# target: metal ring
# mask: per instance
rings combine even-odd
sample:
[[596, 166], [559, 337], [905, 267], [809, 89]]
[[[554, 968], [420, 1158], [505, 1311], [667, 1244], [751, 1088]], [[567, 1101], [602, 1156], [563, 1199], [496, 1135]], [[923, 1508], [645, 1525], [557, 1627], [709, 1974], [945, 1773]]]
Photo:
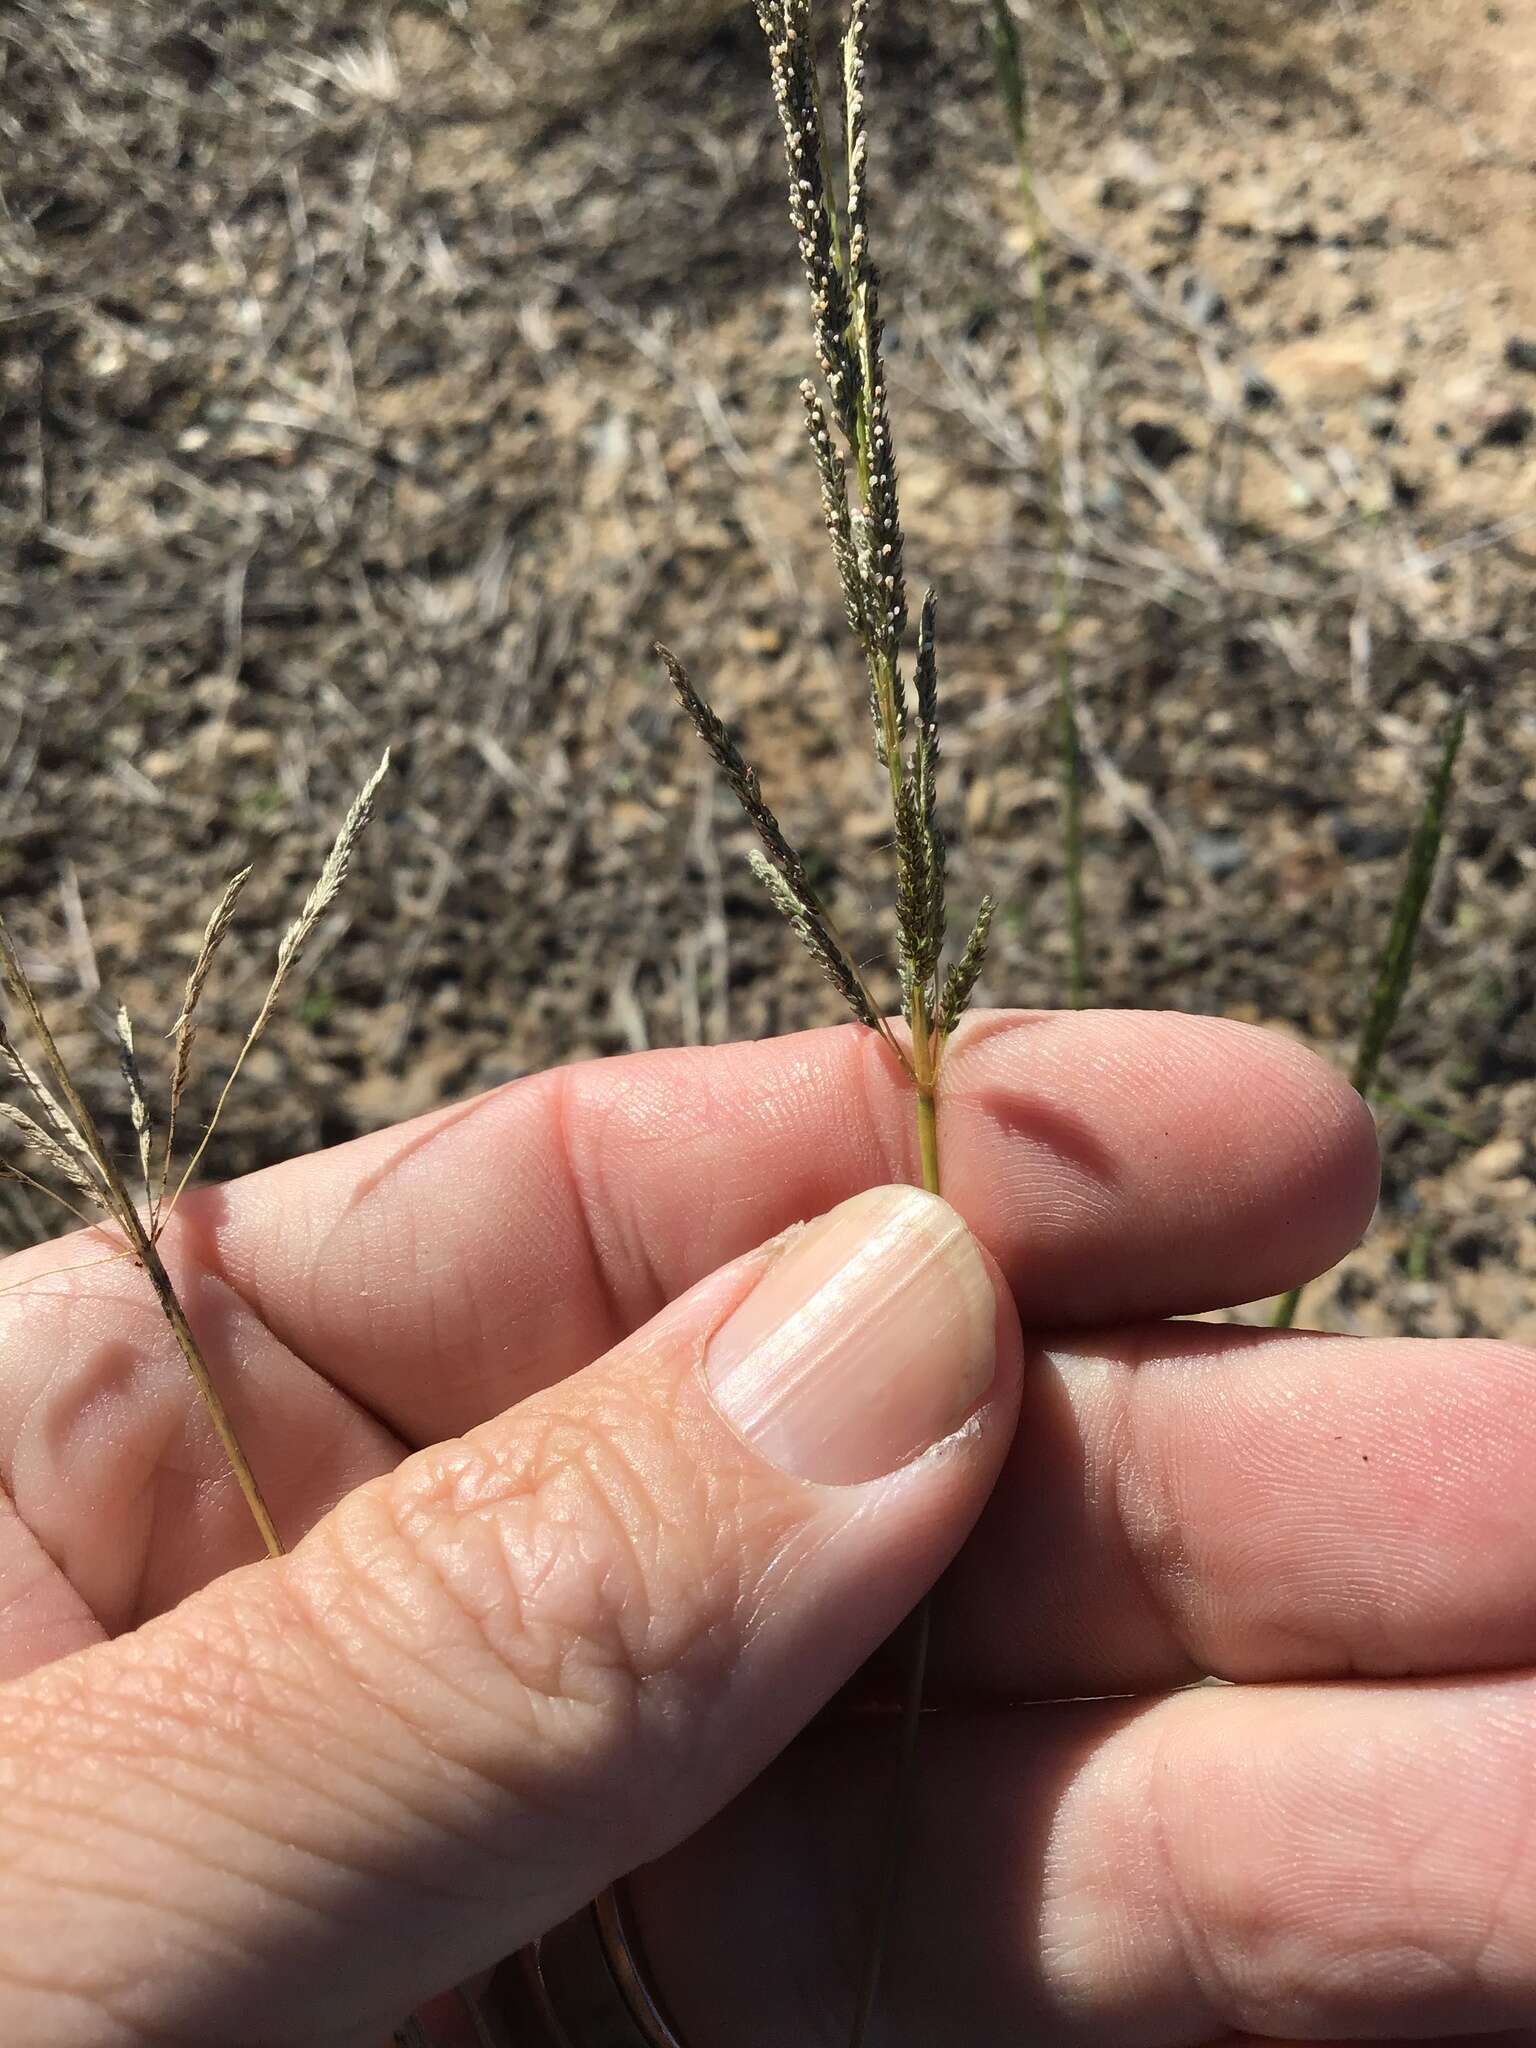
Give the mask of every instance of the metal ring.
[[520, 2025], [514, 2035], [519, 2047], [535, 2048], [534, 2026], [549, 2048], [681, 2048], [681, 2043], [652, 1988], [621, 1888], [616, 1885], [562, 1924], [526, 1947], [515, 1959], [506, 1988]]

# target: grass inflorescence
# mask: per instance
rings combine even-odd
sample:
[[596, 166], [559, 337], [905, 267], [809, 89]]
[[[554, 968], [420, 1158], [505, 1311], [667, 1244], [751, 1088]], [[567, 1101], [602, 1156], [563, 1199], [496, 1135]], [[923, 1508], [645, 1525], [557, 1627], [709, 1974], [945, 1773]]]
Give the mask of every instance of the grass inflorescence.
[[811, 0], [758, 0], [789, 173], [789, 211], [807, 281], [820, 386], [808, 379], [801, 389], [820, 501], [849, 625], [864, 658], [876, 762], [888, 781], [895, 852], [895, 935], [906, 1043], [897, 1037], [843, 940], [800, 854], [764, 798], [756, 771], [674, 653], [660, 650], [679, 699], [762, 841], [751, 863], [770, 900], [807, 946], [858, 1021], [883, 1035], [915, 1084], [924, 1184], [938, 1191], [935, 1094], [944, 1048], [977, 985], [993, 908], [984, 902], [956, 964], [945, 976], [947, 851], [937, 798], [940, 745], [940, 697], [936, 599], [927, 594], [911, 650], [898, 470], [889, 414], [878, 277], [870, 242], [865, 88], [869, 0], [853, 0], [840, 47], [841, 117], [834, 128], [826, 119]]
[[[809, 291], [813, 345], [821, 384], [807, 379], [801, 390], [823, 517], [851, 631], [862, 654], [877, 767], [888, 785], [895, 856], [894, 928], [905, 1041], [892, 1029], [734, 737], [670, 650], [660, 650], [679, 700], [761, 840], [751, 863], [770, 900], [815, 957], [859, 1023], [882, 1034], [913, 1083], [922, 1185], [940, 1191], [937, 1089], [946, 1046], [974, 994], [984, 963], [994, 910], [984, 899], [957, 958], [947, 967], [947, 849], [938, 800], [941, 710], [937, 599], [930, 590], [923, 600], [912, 647], [898, 470], [890, 418], [877, 268], [871, 248], [866, 107], [869, 0], [851, 0], [840, 45], [840, 119], [827, 118], [812, 0], [758, 0], [788, 168], [789, 210]], [[855, 2048], [866, 2039], [874, 2014], [888, 1923], [897, 1887], [926, 1666], [927, 1604], [917, 1618], [894, 1793], [850, 2037]]]
[[113, 1026], [136, 1146], [140, 1201], [124, 1176], [60, 1048], [7, 925], [0, 917], [0, 972], [15, 1021], [25, 1028], [41, 1066], [35, 1066], [16, 1042], [10, 1019], [0, 1018], [0, 1062], [30, 1107], [0, 1100], [0, 1117], [22, 1140], [40, 1174], [29, 1173], [12, 1159], [0, 1160], [0, 1172], [55, 1202], [84, 1223], [106, 1220], [117, 1232], [127, 1253], [147, 1275], [268, 1553], [277, 1556], [284, 1548], [270, 1510], [158, 1249], [176, 1205], [207, 1151], [239, 1073], [258, 1042], [311, 935], [342, 887], [390, 760], [387, 752], [349, 811], [307, 901], [281, 940], [269, 986], [200, 1140], [178, 1176], [175, 1159], [178, 1118], [189, 1080], [199, 1004], [251, 868], [231, 879], [207, 924], [172, 1029], [172, 1068], [162, 1135], [152, 1112], [129, 1013], [120, 1006]]
[[[135, 1140], [141, 1201], [129, 1186], [65, 1060], [8, 928], [0, 917], [0, 973], [15, 1017], [24, 1024], [42, 1065], [40, 1072], [17, 1045], [8, 1020], [0, 1016], [0, 1062], [31, 1108], [0, 1099], [0, 1121], [17, 1134], [46, 1179], [28, 1172], [12, 1159], [0, 1160], [0, 1176], [50, 1200], [86, 1224], [104, 1221], [115, 1228], [126, 1254], [145, 1272], [269, 1557], [281, 1556], [286, 1548], [260, 1484], [161, 1254], [159, 1243], [207, 1152], [239, 1076], [262, 1037], [313, 933], [341, 892], [391, 760], [387, 751], [350, 806], [313, 887], [280, 941], [269, 983], [198, 1142], [178, 1172], [176, 1153], [178, 1124], [191, 1074], [200, 1004], [252, 869], [246, 866], [230, 879], [207, 921], [170, 1034], [173, 1054], [162, 1130], [157, 1128], [138, 1055], [133, 1022], [124, 1006], [116, 1012], [114, 1032]], [[491, 2040], [478, 1999], [466, 1988], [458, 1996], [478, 2040]], [[428, 2037], [413, 2019], [395, 2035], [400, 2048], [413, 2048]]]

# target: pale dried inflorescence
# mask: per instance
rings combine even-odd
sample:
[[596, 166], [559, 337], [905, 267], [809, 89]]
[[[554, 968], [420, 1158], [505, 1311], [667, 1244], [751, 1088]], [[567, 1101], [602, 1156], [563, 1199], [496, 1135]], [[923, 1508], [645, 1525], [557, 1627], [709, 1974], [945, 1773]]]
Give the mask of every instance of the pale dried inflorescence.
[[152, 1205], [154, 1197], [151, 1160], [152, 1132], [144, 1084], [137, 1057], [132, 1023], [125, 1005], [119, 1005], [115, 1020], [120, 1068], [129, 1097], [131, 1121], [134, 1129], [146, 1204]]
[[[302, 909], [281, 939], [271, 982], [224, 1085], [208, 1127], [181, 1178], [176, 1194], [187, 1185], [200, 1163], [231, 1092], [249, 1056], [263, 1034], [292, 971], [319, 922], [337, 898], [349, 872], [353, 854], [372, 817], [376, 794], [391, 764], [388, 750], [353, 802]], [[179, 1048], [183, 1026], [190, 1028], [189, 1000], [195, 1010], [199, 966], [205, 955], [210, 960], [227, 927], [230, 911], [245, 877], [237, 876], [230, 884], [205, 933], [202, 953], [194, 967], [177, 1030]]]
[[237, 901], [254, 871], [249, 865], [231, 878], [208, 921], [183, 996], [181, 1008], [173, 1029], [174, 1051], [166, 1134], [162, 1152], [155, 1201], [156, 1211], [163, 1200], [173, 1158], [177, 1121], [189, 1076], [197, 1026], [197, 1014], [213, 962], [232, 924]]
[[389, 760], [387, 753], [353, 805], [304, 908], [282, 940], [272, 980], [200, 1142], [166, 1203], [174, 1156], [176, 1122], [190, 1073], [196, 1014], [215, 956], [230, 927], [236, 903], [251, 870], [235, 875], [210, 918], [171, 1034], [174, 1050], [164, 1137], [159, 1147], [127, 1009], [116, 1012], [115, 1035], [135, 1136], [143, 1204], [136, 1203], [58, 1046], [5, 921], [0, 918], [0, 972], [14, 1012], [37, 1047], [47, 1081], [18, 1048], [5, 1021], [0, 1020], [0, 1063], [31, 1103], [31, 1110], [0, 1101], [0, 1121], [18, 1133], [40, 1169], [47, 1169], [53, 1182], [39, 1179], [11, 1160], [0, 1161], [0, 1171], [51, 1197], [84, 1222], [93, 1220], [70, 1196], [78, 1196], [115, 1225], [128, 1255], [146, 1272], [267, 1548], [279, 1553], [281, 1540], [159, 1253], [158, 1244], [178, 1199], [203, 1157], [240, 1069], [262, 1034], [303, 947], [341, 888]]

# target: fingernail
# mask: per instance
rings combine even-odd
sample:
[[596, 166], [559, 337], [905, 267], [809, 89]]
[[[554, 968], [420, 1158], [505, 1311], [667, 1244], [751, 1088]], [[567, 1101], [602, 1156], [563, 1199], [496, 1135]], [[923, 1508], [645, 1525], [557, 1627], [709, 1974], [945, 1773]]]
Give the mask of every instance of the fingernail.
[[793, 1241], [710, 1341], [705, 1365], [716, 1404], [733, 1427], [765, 1458], [793, 1477], [824, 1484], [854, 1484], [893, 1472], [959, 1427], [990, 1387], [995, 1371], [996, 1311], [992, 1281], [967, 1227], [947, 1204], [918, 1190], [891, 1187], [857, 1196], [812, 1225]]

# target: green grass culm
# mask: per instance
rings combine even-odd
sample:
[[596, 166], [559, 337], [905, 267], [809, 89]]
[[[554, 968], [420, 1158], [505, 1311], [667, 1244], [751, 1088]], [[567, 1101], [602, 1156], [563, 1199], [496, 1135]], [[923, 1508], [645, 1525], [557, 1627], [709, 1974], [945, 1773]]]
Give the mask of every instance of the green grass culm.
[[[1352, 1084], [1368, 1101], [1376, 1096], [1381, 1064], [1408, 993], [1423, 916], [1438, 867], [1456, 766], [1466, 729], [1467, 709], [1465, 698], [1458, 698], [1447, 717], [1434, 769], [1410, 846], [1403, 876], [1351, 1074]], [[1271, 1319], [1275, 1328], [1293, 1327], [1305, 1290], [1299, 1286], [1282, 1298]]]
[[1017, 168], [1029, 245], [1029, 290], [1045, 420], [1041, 467], [1047, 510], [1053, 589], [1051, 629], [1055, 670], [1057, 767], [1068, 946], [1068, 995], [1072, 1008], [1082, 1009], [1088, 1002], [1088, 961], [1084, 873], [1082, 755], [1072, 643], [1073, 623], [1070, 542], [1065, 472], [1065, 411], [1054, 359], [1055, 340], [1047, 264], [1047, 232], [1037, 190], [1031, 82], [1020, 31], [1007, 0], [990, 0], [993, 52], [998, 85]]

